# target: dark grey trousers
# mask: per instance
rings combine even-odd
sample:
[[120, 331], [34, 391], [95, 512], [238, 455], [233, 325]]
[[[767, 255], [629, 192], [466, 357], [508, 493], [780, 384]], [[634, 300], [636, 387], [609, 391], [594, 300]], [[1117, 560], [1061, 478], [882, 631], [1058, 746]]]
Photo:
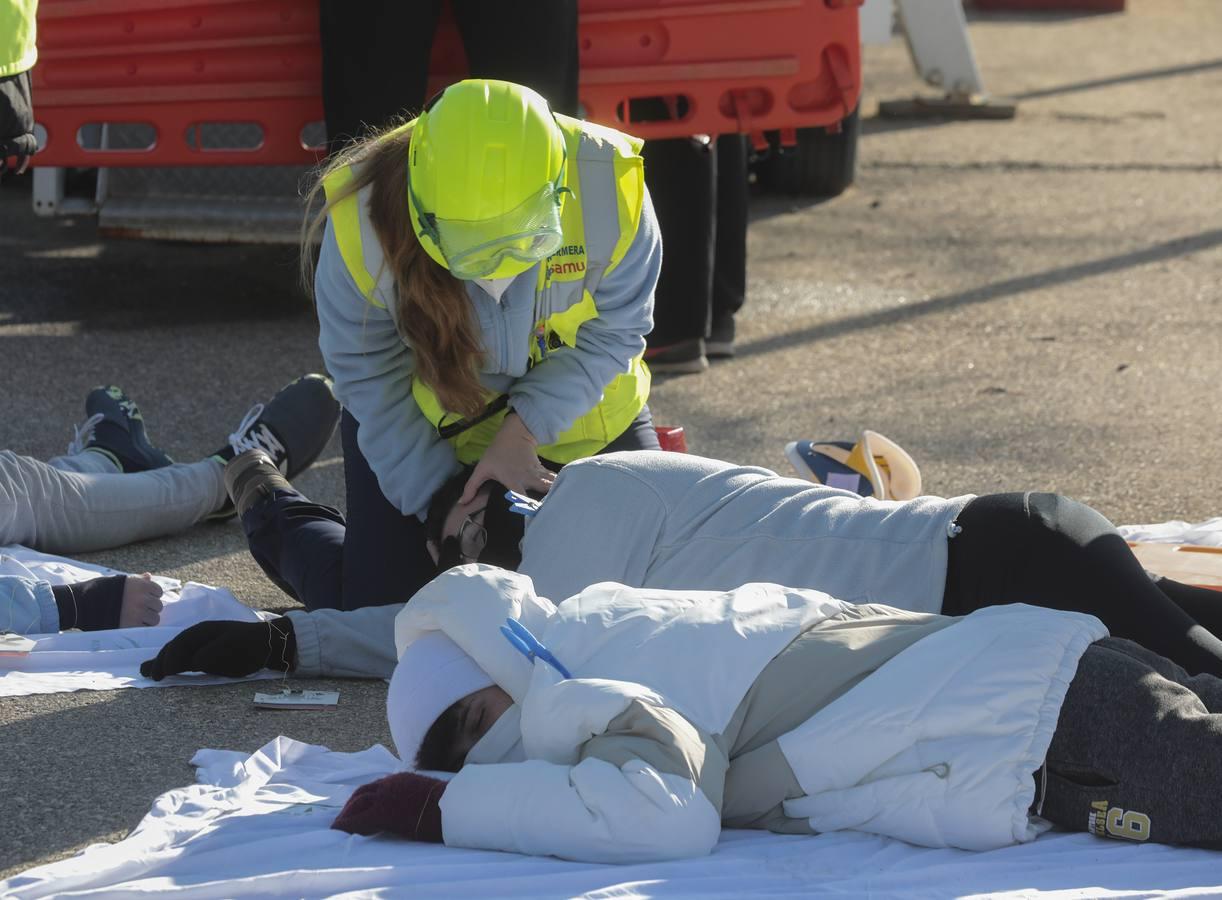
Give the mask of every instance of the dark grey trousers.
[[[1218, 815], [1222, 791], [1222, 679], [1207, 674], [1190, 676], [1183, 668], [1131, 641], [1109, 637], [1089, 646], [1068, 689], [1044, 768], [1037, 776], [1037, 811], [1046, 819], [1071, 830], [1085, 830], [1103, 837], [1222, 849], [1222, 816]], [[1042, 807], [1039, 800], [1040, 781], [1044, 777]]]

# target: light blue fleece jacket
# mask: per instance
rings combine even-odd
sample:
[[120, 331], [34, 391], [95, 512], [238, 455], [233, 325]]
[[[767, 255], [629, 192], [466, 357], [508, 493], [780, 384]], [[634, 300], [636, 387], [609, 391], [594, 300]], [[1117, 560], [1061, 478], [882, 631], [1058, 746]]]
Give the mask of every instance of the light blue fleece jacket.
[[[822, 591], [848, 602], [881, 604], [915, 612], [939, 613], [945, 584], [949, 526], [970, 498], [920, 497], [908, 502], [882, 501], [780, 475], [760, 467], [738, 465], [681, 453], [633, 450], [580, 460], [565, 466], [525, 533], [519, 572], [531, 577], [536, 593], [559, 603], [594, 583], [611, 581], [633, 587], [675, 590], [729, 590], [751, 582], [767, 582]], [[290, 612], [298, 642], [298, 674], [387, 678], [396, 663], [392, 623], [402, 604], [349, 611]]]
[[[535, 305], [536, 266], [514, 279], [498, 302], [472, 281], [467, 283], [467, 293], [477, 318], [485, 354], [480, 380], [489, 390], [509, 394], [511, 407], [542, 446], [550, 443], [599, 402], [605, 387], [645, 349], [645, 335], [652, 329], [654, 292], [661, 265], [661, 240], [650, 198], [646, 192], [638, 230], [623, 260], [603, 278], [593, 298], [599, 315], [579, 328], [576, 347], [553, 350], [543, 362], [530, 369], [528, 353], [537, 316]], [[413, 353], [400, 336], [395, 323], [395, 290], [391, 274], [382, 266], [374, 292], [383, 309], [368, 302], [357, 287], [343, 261], [329, 220], [314, 281], [320, 328], [320, 346], [339, 401], [359, 423], [358, 443], [388, 500], [404, 514], [423, 517], [433, 492], [460, 468], [451, 445], [440, 438], [411, 395]], [[369, 195], [368, 187], [357, 196], [364, 211]]]
[[21, 563], [11, 557], [0, 556], [0, 632], [7, 631], [25, 635], [54, 633], [59, 631], [59, 613], [50, 584], [40, 579]]

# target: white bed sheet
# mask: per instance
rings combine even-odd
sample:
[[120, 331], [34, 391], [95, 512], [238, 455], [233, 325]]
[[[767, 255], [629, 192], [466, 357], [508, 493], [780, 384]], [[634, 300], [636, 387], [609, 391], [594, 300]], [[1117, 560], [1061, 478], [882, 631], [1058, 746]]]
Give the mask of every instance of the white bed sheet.
[[1107, 841], [1084, 834], [1048, 834], [1033, 843], [985, 853], [918, 848], [890, 839], [849, 832], [809, 837], [783, 836], [762, 832], [726, 831], [711, 857], [665, 863], [608, 866], [418, 844], [390, 838], [349, 836], [328, 826], [356, 786], [394, 770], [397, 761], [380, 745], [358, 753], [340, 753], [280, 737], [248, 757], [228, 751], [201, 750], [194, 759], [200, 783], [162, 795], [134, 832], [121, 843], [93, 845], [77, 857], [34, 869], [0, 884], [0, 896], [16, 898], [71, 897], [112, 898], [151, 894], [187, 898], [283, 896], [302, 897], [737, 897], [742, 895], [937, 898], [962, 897], [1133, 897], [1222, 895], [1222, 855], [1215, 852]]
[[[0, 657], [0, 697], [80, 691], [233, 683], [234, 679], [203, 675], [173, 676], [157, 682], [139, 675], [139, 665], [187, 626], [206, 620], [260, 621], [267, 616], [239, 602], [229, 591], [201, 584], [159, 577], [154, 579], [164, 588], [161, 626], [84, 632], [72, 631], [33, 637], [36, 647], [26, 657]], [[122, 574], [108, 568], [35, 551], [19, 545], [0, 546], [0, 555], [16, 559], [42, 579], [53, 584], [74, 583], [105, 575]], [[250, 677], [256, 679], [283, 677], [279, 672], [265, 671]]]

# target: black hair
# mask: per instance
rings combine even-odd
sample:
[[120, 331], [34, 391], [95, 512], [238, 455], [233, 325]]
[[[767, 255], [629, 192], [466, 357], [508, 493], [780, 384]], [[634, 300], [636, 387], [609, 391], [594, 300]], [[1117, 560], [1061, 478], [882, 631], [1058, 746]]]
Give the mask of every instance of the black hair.
[[[515, 571], [521, 561], [520, 545], [525, 529], [525, 517], [510, 511], [510, 502], [504, 498], [507, 488], [498, 482], [488, 481], [491, 488], [484, 513], [483, 524], [488, 536], [487, 544], [478, 561]], [[427, 539], [437, 543], [439, 550], [437, 572], [441, 573], [464, 562], [457, 537], [442, 538], [446, 518], [461, 497], [474, 467], [465, 465], [460, 471], [449, 479], [434, 493], [429, 505], [425, 526]]]
[[427, 539], [440, 543], [446, 517], [461, 497], [471, 474], [474, 470], [474, 466], [464, 466], [456, 474], [452, 476], [437, 489], [430, 501], [425, 523]]
[[463, 711], [463, 703], [469, 698], [463, 697], [448, 707], [435, 721], [425, 735], [415, 759], [416, 769], [457, 773], [462, 767], [465, 758], [455, 759], [454, 747]]

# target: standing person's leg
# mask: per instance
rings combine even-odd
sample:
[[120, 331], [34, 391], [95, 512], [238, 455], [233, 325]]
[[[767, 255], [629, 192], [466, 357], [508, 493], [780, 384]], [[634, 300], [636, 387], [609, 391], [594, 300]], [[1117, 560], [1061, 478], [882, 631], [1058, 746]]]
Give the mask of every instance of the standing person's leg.
[[703, 341], [709, 330], [713, 287], [716, 177], [713, 148], [694, 138], [647, 141], [642, 152], [647, 182], [663, 239], [663, 263], [655, 294], [654, 327], [648, 338], [647, 360], [652, 370], [662, 373], [702, 372], [707, 366]]
[[1058, 495], [1043, 493], [1019, 493], [982, 496], [968, 503], [955, 520], [962, 530], [948, 544], [947, 576], [942, 613], [960, 616], [983, 606], [1020, 602], [1099, 616], [1114, 636], [1132, 639], [1194, 673], [1205, 672], [1222, 676], [1222, 642], [1159, 590], [1110, 522], [1088, 506]]
[[706, 352], [709, 359], [734, 356], [735, 315], [744, 305], [746, 286], [747, 238], [749, 196], [746, 136], [737, 134], [721, 135], [716, 143], [716, 229], [710, 328], [706, 343]]
[[[50, 553], [76, 553], [100, 550], [181, 531], [221, 508], [226, 502], [221, 465], [211, 459], [138, 473], [121, 474], [100, 454], [85, 452], [69, 458], [56, 458], [55, 466], [7, 451], [0, 451], [0, 543], [22, 543]], [[70, 463], [87, 471], [64, 471], [59, 467]]]
[[322, 89], [329, 153], [334, 154], [352, 140], [386, 124], [395, 116], [414, 113], [422, 107], [426, 96], [430, 53], [442, 0], [421, 0], [355, 3], [338, 0], [320, 0], [320, 39], [322, 63]]
[[[1087, 648], [1067, 692], [1043, 770], [1036, 779], [1045, 783], [1042, 799], [1037, 788], [1036, 814], [1071, 830], [1086, 830], [1101, 837], [1222, 848], [1222, 820], [1216, 814], [1216, 798], [1222, 789], [1222, 716], [1211, 713], [1199, 695], [1149, 666], [1126, 640], [1105, 639]], [[1215, 682], [1211, 689], [1216, 702], [1219, 682], [1211, 676], [1201, 676], [1193, 683]]]
[[435, 565], [427, 551], [425, 526], [414, 516], [405, 516], [385, 498], [375, 476], [360, 450], [356, 438], [359, 425], [345, 409], [340, 426], [343, 446], [347, 505], [347, 526], [343, 557], [343, 609], [406, 602], [435, 575]]
[[572, 116], [578, 116], [578, 73], [577, 4], [571, 0], [533, 0], [529, 3], [507, 3], [502, 0], [456, 0], [452, 6], [468, 57], [470, 77], [506, 80], [530, 87], [545, 98], [553, 111]]

